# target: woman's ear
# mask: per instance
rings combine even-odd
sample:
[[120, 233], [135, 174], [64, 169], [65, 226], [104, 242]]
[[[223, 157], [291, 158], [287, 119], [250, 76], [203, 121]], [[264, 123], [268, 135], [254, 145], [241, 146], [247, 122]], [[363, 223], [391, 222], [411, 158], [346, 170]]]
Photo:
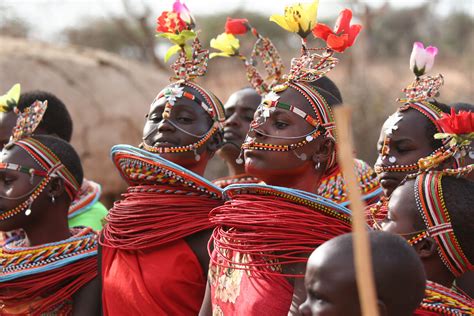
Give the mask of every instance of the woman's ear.
[[324, 137], [320, 137], [320, 138], [315, 140], [316, 143], [314, 149], [314, 153], [312, 156], [312, 160], [315, 164], [316, 165], [320, 164], [322, 170], [325, 170], [329, 161], [329, 160], [333, 153], [335, 149], [335, 143], [333, 139], [332, 138]]
[[415, 245], [414, 246], [415, 251], [416, 251], [421, 259], [425, 259], [429, 258], [433, 256], [437, 256], [437, 252], [438, 246], [435, 240], [431, 237], [427, 237], [419, 242]]
[[49, 183], [49, 190], [48, 194], [52, 200], [57, 199], [65, 192], [65, 188], [64, 181], [62, 178], [58, 177], [52, 177]]

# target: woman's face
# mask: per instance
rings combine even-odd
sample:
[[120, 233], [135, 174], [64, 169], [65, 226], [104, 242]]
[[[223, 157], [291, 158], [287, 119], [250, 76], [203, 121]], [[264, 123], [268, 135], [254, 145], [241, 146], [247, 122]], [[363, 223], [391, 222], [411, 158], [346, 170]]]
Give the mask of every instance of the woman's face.
[[[199, 141], [201, 137], [196, 137], [188, 134], [188, 133], [199, 136], [204, 136], [210, 129], [213, 121], [203, 108], [194, 101], [188, 99], [183, 97], [176, 100], [171, 110], [169, 119], [164, 120], [162, 116], [167, 102], [165, 98], [161, 98], [151, 105], [143, 131], [143, 142], [150, 146], [163, 148], [168, 147], [186, 146]], [[164, 153], [159, 155], [164, 158], [181, 165], [185, 167], [196, 163], [195, 154], [194, 150], [180, 153]], [[202, 155], [206, 150], [206, 145], [204, 144], [196, 150], [196, 154]]]
[[[396, 113], [385, 121], [380, 134], [377, 146], [379, 154], [376, 164], [380, 166], [407, 165], [416, 163], [419, 159], [430, 155], [434, 150], [431, 145], [433, 140], [427, 138], [427, 134], [426, 130], [431, 122], [416, 110], [410, 109], [406, 111]], [[384, 192], [385, 196], [390, 196], [397, 186], [398, 186], [408, 173], [413, 173], [413, 171], [409, 172], [400, 172], [384, 171], [379, 174], [380, 182]], [[389, 152], [385, 155], [381, 154], [385, 142]]]
[[[0, 169], [0, 215], [19, 206], [22, 202], [26, 201], [44, 178], [36, 175], [32, 177], [28, 174], [14, 170]], [[24, 211], [14, 216], [0, 222], [0, 230], [4, 231], [8, 231], [24, 227], [25, 224], [34, 221], [38, 211], [45, 207], [48, 199], [47, 188], [36, 198], [31, 207], [31, 216], [26, 216]], [[14, 146], [1, 152], [1, 162], [6, 163], [12, 163], [20, 165], [29, 169], [43, 170], [35, 161], [31, 156], [18, 146]]]
[[[315, 152], [315, 147], [322, 137], [319, 137], [308, 144], [293, 151], [285, 151], [285, 152], [250, 149], [245, 149], [244, 154], [246, 171], [269, 184], [268, 179], [277, 176], [293, 176], [310, 168], [314, 170], [314, 163], [311, 158]], [[287, 145], [296, 143], [305, 139], [305, 136], [314, 130], [314, 127], [299, 116], [287, 110], [276, 108], [256, 130], [249, 132], [248, 137], [255, 142], [277, 145]], [[281, 102], [292, 105], [315, 117], [316, 115], [310, 104], [301, 94], [290, 87], [278, 94]], [[255, 119], [261, 118], [261, 108], [255, 112]], [[294, 139], [284, 139], [271, 137], [271, 136], [284, 137], [299, 137]], [[296, 156], [305, 156], [305, 161]]]
[[408, 181], [401, 185], [394, 190], [388, 204], [388, 212], [386, 217], [381, 224], [382, 230], [395, 234], [401, 235], [408, 239], [413, 237], [414, 233], [422, 229], [423, 225], [421, 216], [417, 209], [414, 191], [414, 181]]

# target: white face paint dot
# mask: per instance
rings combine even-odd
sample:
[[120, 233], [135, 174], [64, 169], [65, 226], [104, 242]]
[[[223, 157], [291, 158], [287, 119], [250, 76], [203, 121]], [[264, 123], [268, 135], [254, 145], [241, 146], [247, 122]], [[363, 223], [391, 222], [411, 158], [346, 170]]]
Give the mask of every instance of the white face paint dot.
[[306, 140], [307, 142], [311, 142], [313, 139], [314, 138], [310, 135], [308, 135], [307, 137], [306, 135]]
[[391, 164], [392, 162], [392, 164], [396, 162], [396, 157], [392, 156], [391, 155], [388, 159]]

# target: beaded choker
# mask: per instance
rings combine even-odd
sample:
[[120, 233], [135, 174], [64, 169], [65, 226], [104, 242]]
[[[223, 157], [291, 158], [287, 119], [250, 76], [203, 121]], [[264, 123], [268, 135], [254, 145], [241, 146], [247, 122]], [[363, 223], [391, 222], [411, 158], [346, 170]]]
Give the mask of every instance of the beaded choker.
[[248, 174], [238, 174], [240, 175], [230, 176], [213, 180], [213, 183], [217, 186], [221, 188], [224, 188], [232, 184], [245, 183], [257, 183], [261, 182], [259, 179]]
[[162, 245], [185, 237], [197, 232], [212, 228], [208, 215], [211, 209], [221, 204], [223, 196], [221, 189], [217, 187], [202, 177], [177, 165], [149, 152], [125, 145], [120, 145], [112, 147], [112, 158], [124, 179], [131, 185], [123, 196], [122, 200], [116, 202], [106, 218], [107, 222], [103, 230], [104, 239], [100, 242], [107, 247], [130, 250], [143, 249]]
[[68, 211], [68, 218], [70, 219], [76, 216], [81, 214], [86, 211], [99, 200], [101, 193], [101, 185], [91, 180], [84, 179], [80, 190], [77, 195], [75, 199], [71, 204]]
[[438, 252], [443, 262], [450, 271], [457, 277], [468, 271], [474, 270], [474, 267], [464, 253], [456, 237], [452, 226], [449, 212], [445, 204], [442, 189], [442, 184], [443, 172], [430, 172], [418, 175], [415, 181], [415, 196], [418, 210], [423, 218], [426, 226], [427, 230], [420, 235], [414, 237], [411, 242], [413, 243], [429, 236], [435, 239], [438, 245]]
[[90, 228], [78, 227], [71, 229], [72, 236], [65, 240], [33, 247], [24, 247], [25, 240], [18, 236], [3, 246], [0, 250], [0, 263], [1, 267], [0, 278], [0, 301], [2, 305], [2, 311], [7, 313], [15, 311], [19, 311], [29, 315], [40, 315], [47, 313], [70, 311], [70, 302], [77, 291], [97, 276], [97, 234]]
[[460, 293], [460, 290], [450, 289], [434, 282], [428, 280], [426, 284], [425, 295], [421, 304], [415, 315], [423, 315], [422, 311], [427, 311], [435, 313], [438, 315], [454, 315], [452, 316], [470, 315], [474, 315], [474, 309], [472, 299], [463, 293]]
[[351, 231], [351, 214], [349, 210], [324, 198], [307, 192], [280, 187], [269, 186], [257, 184], [237, 184], [228, 186], [224, 191], [230, 199], [223, 205], [212, 210], [210, 214], [210, 221], [216, 225], [211, 241], [214, 245], [216, 255], [210, 257], [214, 264], [223, 268], [233, 267], [257, 273], [285, 275], [293, 277], [300, 277], [304, 276], [285, 273], [281, 266], [307, 261], [307, 258], [314, 248], [331, 238]]
[[112, 147], [111, 152], [111, 157], [122, 177], [126, 180], [129, 185], [141, 185], [145, 184], [158, 185], [162, 184], [180, 186], [186, 187], [216, 199], [222, 199], [222, 191], [206, 179], [182, 167], [159, 156], [132, 146], [126, 145], [117, 145]]

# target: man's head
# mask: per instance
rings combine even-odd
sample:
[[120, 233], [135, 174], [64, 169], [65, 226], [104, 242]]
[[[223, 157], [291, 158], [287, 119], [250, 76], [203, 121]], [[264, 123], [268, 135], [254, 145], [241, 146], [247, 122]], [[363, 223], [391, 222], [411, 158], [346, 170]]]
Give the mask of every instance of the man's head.
[[[356, 316], [361, 315], [359, 298], [354, 265], [353, 234], [345, 234], [332, 239], [318, 247], [309, 258], [305, 278], [305, 285], [308, 299], [300, 306], [300, 312], [305, 316], [309, 315], [328, 316]], [[381, 316], [410, 316], [423, 299], [426, 279], [422, 265], [416, 253], [404, 239], [398, 236], [382, 232], [370, 232], [369, 236], [375, 285], [377, 293], [379, 312]]]
[[224, 142], [223, 146], [218, 153], [222, 158], [232, 164], [233, 164], [240, 154], [242, 142], [243, 143], [248, 132], [256, 110], [261, 101], [261, 96], [252, 88], [248, 87], [237, 91], [232, 94], [224, 105], [226, 120], [224, 124]]

